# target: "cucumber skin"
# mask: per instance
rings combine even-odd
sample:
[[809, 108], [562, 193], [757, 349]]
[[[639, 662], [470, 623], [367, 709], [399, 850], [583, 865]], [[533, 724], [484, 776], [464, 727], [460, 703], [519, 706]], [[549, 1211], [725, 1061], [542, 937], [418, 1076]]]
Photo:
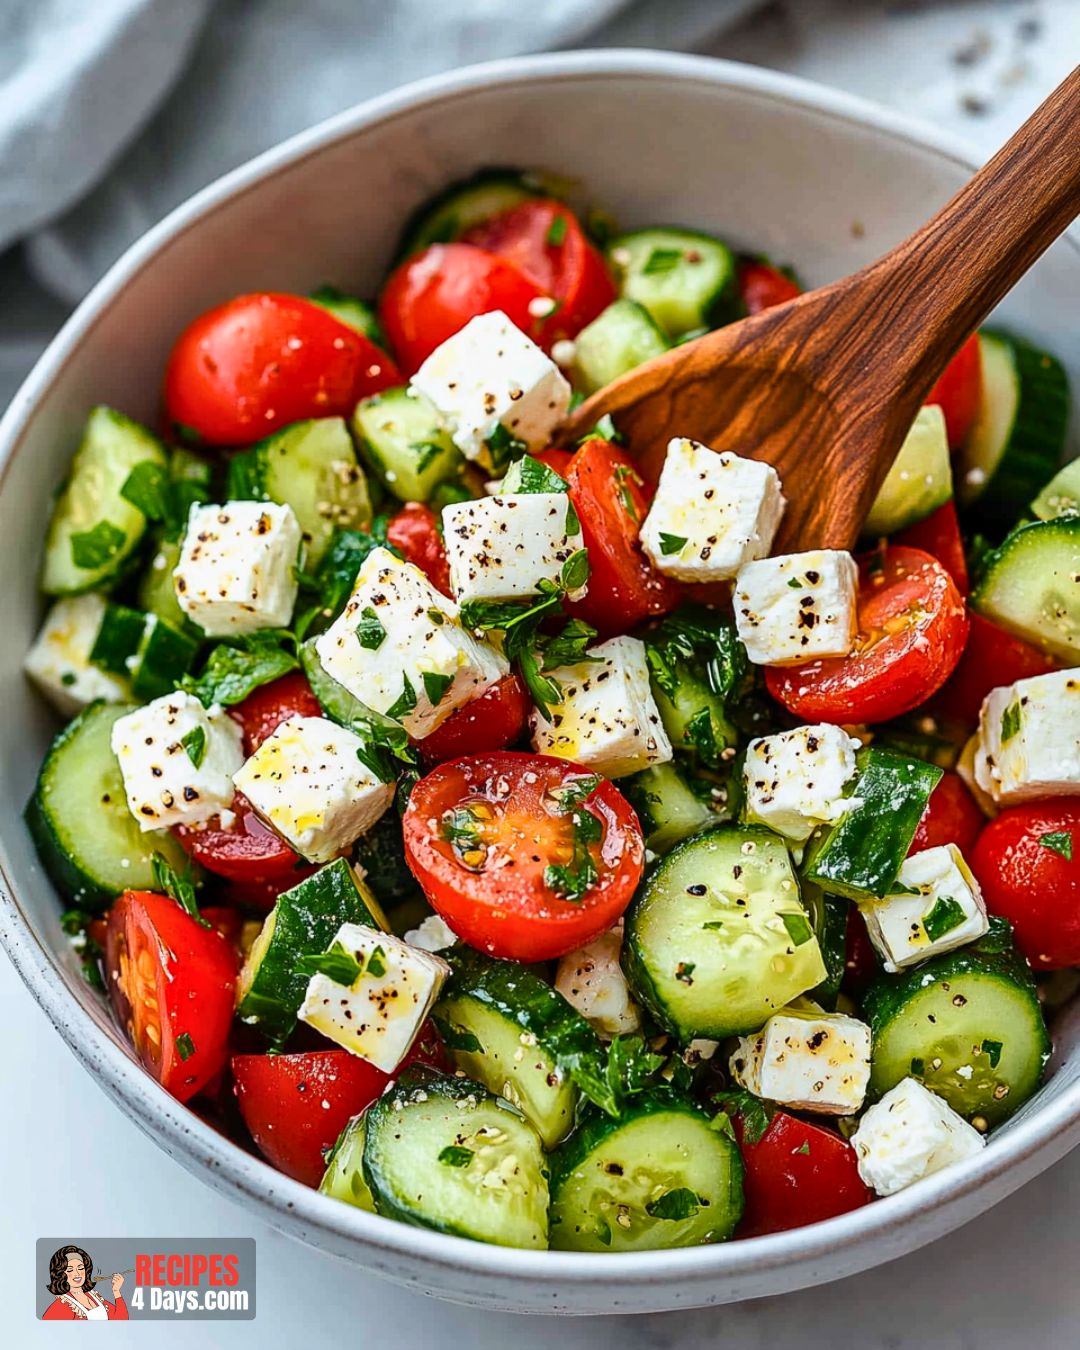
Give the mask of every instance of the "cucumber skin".
[[[932, 791], [942, 777], [942, 769], [922, 761], [878, 749], [862, 750], [857, 757], [861, 770], [852, 787], [850, 795], [864, 798], [863, 805], [852, 809], [822, 835], [822, 842], [812, 853], [803, 875], [827, 892], [858, 901], [867, 897], [884, 898], [895, 881]], [[906, 769], [907, 782], [901, 783], [899, 773]], [[898, 799], [897, 792], [902, 785], [905, 795]]]
[[[454, 214], [447, 209], [458, 199], [488, 189], [505, 189], [507, 196], [501, 209], [506, 210], [524, 201], [545, 196], [539, 184], [534, 186], [527, 184], [522, 173], [518, 169], [493, 166], [479, 170], [469, 178], [456, 181], [434, 196], [427, 199], [410, 215], [402, 231], [395, 255], [395, 265], [401, 263], [435, 243], [452, 242], [462, 231], [456, 227], [448, 232], [440, 227], [439, 222], [443, 220], [454, 222]], [[465, 229], [486, 217], [477, 214], [465, 221]]]
[[[994, 603], [993, 591], [998, 587], [998, 569], [1010, 565], [1010, 556], [1032, 540], [1044, 536], [1051, 539], [1060, 539], [1071, 546], [1074, 556], [1080, 556], [1080, 516], [1063, 515], [1044, 521], [1040, 520], [1020, 525], [1009, 534], [1001, 544], [984, 559], [979, 579], [970, 596], [970, 603], [975, 610], [1028, 643], [1045, 651], [1066, 665], [1076, 664], [1080, 657], [1076, 647], [1064, 642], [1057, 643], [1052, 635], [1023, 627], [1019, 620], [1000, 614]], [[1017, 561], [1023, 563], [1022, 555]]]
[[1051, 1055], [1052, 1045], [1038, 997], [1036, 984], [1031, 968], [1013, 944], [1011, 926], [1007, 920], [992, 916], [988, 933], [973, 944], [893, 975], [882, 973], [863, 995], [863, 1017], [870, 1026], [874, 1045], [911, 998], [929, 985], [969, 974], [988, 975], [1015, 985], [1030, 1001], [1035, 1021], [1042, 1030], [1039, 1076], [1040, 1081]]

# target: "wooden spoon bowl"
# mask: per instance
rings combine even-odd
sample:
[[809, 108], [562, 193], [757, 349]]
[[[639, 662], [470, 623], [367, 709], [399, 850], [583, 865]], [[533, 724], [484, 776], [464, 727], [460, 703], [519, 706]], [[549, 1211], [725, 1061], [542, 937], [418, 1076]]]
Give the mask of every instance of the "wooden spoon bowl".
[[1080, 71], [1079, 66], [977, 175], [917, 232], [870, 266], [845, 279], [676, 347], [628, 373], [585, 401], [563, 424], [561, 439], [572, 444], [608, 413], [649, 476], [656, 478], [670, 437], [683, 436], [771, 463], [779, 471], [788, 505], [774, 551], [785, 552], [819, 547], [850, 548], [921, 404], [954, 352], [1080, 211]]

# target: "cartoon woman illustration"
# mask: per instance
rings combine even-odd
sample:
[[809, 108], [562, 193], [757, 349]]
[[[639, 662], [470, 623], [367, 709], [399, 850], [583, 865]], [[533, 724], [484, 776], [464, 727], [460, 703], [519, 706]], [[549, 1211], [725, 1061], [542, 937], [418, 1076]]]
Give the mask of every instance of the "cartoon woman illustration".
[[68, 1245], [55, 1252], [50, 1261], [50, 1280], [47, 1288], [57, 1297], [44, 1313], [43, 1320], [129, 1320], [129, 1312], [120, 1293], [124, 1278], [122, 1274], [112, 1275], [112, 1290], [115, 1302], [110, 1303], [95, 1292], [95, 1282], [91, 1258], [85, 1250], [75, 1245]]

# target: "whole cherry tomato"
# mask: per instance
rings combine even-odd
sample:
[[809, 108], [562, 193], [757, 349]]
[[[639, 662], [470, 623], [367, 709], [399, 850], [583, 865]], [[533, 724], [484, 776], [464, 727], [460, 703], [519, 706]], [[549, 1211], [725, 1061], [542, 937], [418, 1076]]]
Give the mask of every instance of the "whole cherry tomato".
[[446, 552], [435, 515], [428, 506], [418, 503], [408, 503], [395, 513], [387, 524], [387, 539], [405, 559], [421, 569], [435, 588], [448, 596], [452, 596]]
[[511, 674], [489, 687], [485, 692], [456, 711], [440, 726], [417, 745], [425, 765], [432, 765], [465, 755], [505, 749], [523, 736], [532, 704], [518, 675]]
[[959, 775], [953, 772], [945, 772], [933, 791], [914, 835], [909, 854], [945, 844], [953, 844], [967, 857], [985, 824], [985, 817]]
[[300, 671], [293, 671], [256, 689], [244, 700], [230, 709], [231, 716], [239, 722], [243, 731], [244, 754], [249, 757], [272, 734], [281, 723], [292, 717], [322, 717], [322, 709], [305, 675]]

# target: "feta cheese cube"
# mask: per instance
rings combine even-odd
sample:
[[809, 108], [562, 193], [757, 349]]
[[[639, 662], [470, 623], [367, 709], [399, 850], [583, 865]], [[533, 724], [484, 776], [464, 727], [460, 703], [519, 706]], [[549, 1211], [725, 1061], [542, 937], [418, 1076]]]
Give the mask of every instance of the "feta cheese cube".
[[904, 1079], [867, 1110], [850, 1141], [856, 1153], [858, 1170], [863, 1181], [880, 1196], [891, 1195], [932, 1174], [976, 1155], [985, 1145], [986, 1139], [939, 1097], [911, 1077]]
[[159, 830], [179, 824], [196, 824], [231, 808], [234, 796], [233, 777], [243, 762], [240, 725], [218, 706], [207, 710], [197, 698], [178, 691], [162, 697], [118, 719], [111, 730], [111, 747], [119, 764], [129, 808], [143, 831]]
[[457, 605], [434, 588], [421, 570], [381, 548], [373, 550], [361, 565], [350, 600], [342, 614], [316, 642], [316, 652], [324, 670], [365, 706], [398, 719], [415, 740], [433, 732], [450, 714], [508, 673], [508, 663], [493, 647], [476, 639], [459, 624]]
[[557, 669], [551, 673], [562, 689], [563, 701], [552, 705], [550, 722], [536, 709], [532, 715], [533, 747], [537, 752], [573, 760], [614, 779], [672, 759], [674, 755], [651, 690], [643, 642], [623, 635], [588, 649], [588, 655], [595, 660]]
[[999, 805], [1009, 805], [1053, 795], [1075, 795], [1080, 793], [1080, 670], [1072, 669], [1034, 676], [992, 690], [985, 699], [981, 710], [974, 770], [978, 786]]
[[554, 987], [594, 1028], [602, 1037], [609, 1038], [637, 1031], [641, 1026], [640, 1012], [632, 998], [620, 962], [623, 933], [622, 922], [559, 960]]
[[97, 592], [61, 599], [53, 604], [33, 645], [24, 660], [24, 671], [61, 716], [73, 717], [90, 703], [100, 699], [110, 702], [121, 702], [130, 697], [129, 681], [93, 666], [89, 659], [97, 637], [106, 608], [106, 601]]
[[439, 914], [428, 915], [415, 929], [407, 931], [404, 935], [404, 942], [429, 952], [439, 952], [453, 947], [457, 941], [457, 936], [448, 926]]
[[770, 465], [728, 452], [718, 452], [687, 438], [671, 439], [654, 498], [641, 530], [641, 545], [657, 571], [684, 581], [703, 582], [733, 578], [743, 564], [768, 554], [785, 506], [779, 477]]
[[291, 506], [245, 500], [216, 505], [193, 504], [173, 578], [178, 603], [185, 614], [210, 637], [224, 637], [289, 625], [298, 590], [297, 568], [302, 540], [301, 527]]
[[[563, 564], [582, 547], [580, 523], [565, 491], [512, 495], [499, 495], [446, 505], [442, 514], [451, 585], [458, 602], [478, 600], [507, 601], [535, 597], [538, 580], [559, 581]], [[585, 586], [570, 592], [574, 599], [585, 593]]]
[[835, 823], [856, 801], [843, 794], [856, 772], [855, 753], [860, 743], [838, 726], [819, 723], [751, 740], [747, 747], [744, 763], [745, 814], [748, 820], [763, 825], [797, 842], [805, 841], [820, 825]]
[[351, 985], [344, 985], [321, 973], [311, 976], [298, 1017], [346, 1050], [391, 1074], [408, 1052], [451, 970], [439, 956], [411, 946], [390, 934], [360, 925], [345, 923], [339, 929], [329, 950], [341, 950], [353, 958], [361, 969]]
[[321, 717], [292, 717], [281, 724], [237, 771], [233, 781], [260, 817], [303, 857], [314, 862], [328, 862], [346, 850], [380, 818], [393, 799], [395, 784], [382, 782], [357, 758], [362, 742], [352, 731]]
[[948, 844], [920, 851], [906, 858], [897, 877], [897, 893], [860, 906], [872, 944], [882, 957], [886, 971], [893, 972], [977, 940], [988, 931], [987, 911], [977, 882], [956, 845]]
[[502, 467], [510, 441], [520, 441], [529, 452], [543, 449], [568, 408], [571, 387], [555, 363], [499, 310], [477, 316], [430, 354], [412, 378], [412, 385], [430, 400], [447, 423], [454, 441], [468, 459], [482, 462], [489, 470]]
[[868, 1025], [843, 1014], [793, 1012], [789, 1010], [773, 1015], [755, 1037], [741, 1037], [729, 1063], [735, 1080], [753, 1094], [797, 1109], [846, 1116], [860, 1109], [865, 1097], [870, 1075], [871, 1033]]
[[746, 563], [737, 573], [733, 603], [737, 630], [752, 663], [763, 665], [790, 665], [821, 658], [846, 656], [851, 650], [857, 633], [856, 608], [858, 568], [850, 553], [836, 550], [816, 550], [808, 552], [783, 555]]

